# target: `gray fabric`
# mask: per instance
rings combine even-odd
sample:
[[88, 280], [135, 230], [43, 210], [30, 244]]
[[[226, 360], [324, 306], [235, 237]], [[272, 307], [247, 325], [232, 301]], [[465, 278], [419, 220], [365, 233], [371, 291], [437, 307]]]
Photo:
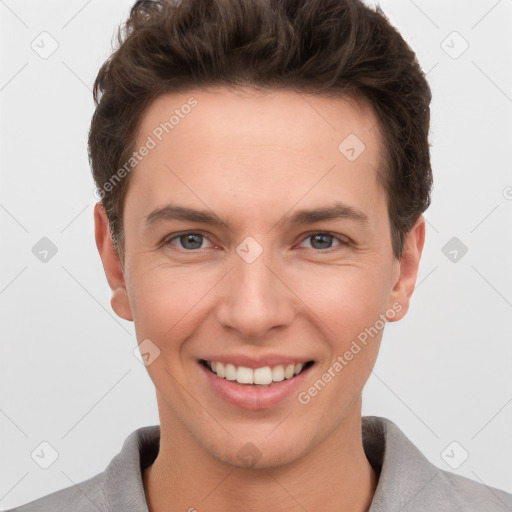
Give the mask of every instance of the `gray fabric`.
[[[393, 422], [385, 418], [373, 416], [362, 416], [363, 445], [366, 455], [379, 477], [377, 488], [369, 512], [447, 512], [503, 512], [512, 511], [512, 494], [482, 484], [437, 468], [426, 459]], [[104, 472], [80, 484], [63, 489], [7, 512], [148, 512], [143, 486], [141, 469], [150, 465], [155, 459], [159, 449], [160, 429], [158, 425], [141, 428], [131, 433], [125, 441], [120, 453], [114, 457]]]

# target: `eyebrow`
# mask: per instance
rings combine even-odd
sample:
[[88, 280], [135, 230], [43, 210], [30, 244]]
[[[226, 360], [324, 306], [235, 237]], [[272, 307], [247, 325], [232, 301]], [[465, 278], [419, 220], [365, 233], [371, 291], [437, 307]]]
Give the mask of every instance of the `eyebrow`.
[[[353, 207], [338, 201], [328, 206], [310, 209], [302, 209], [295, 212], [290, 216], [283, 216], [277, 224], [287, 224], [296, 226], [309, 224], [324, 221], [329, 221], [341, 219], [347, 219], [356, 221], [360, 223], [366, 223], [368, 219], [367, 215], [363, 212]], [[171, 203], [163, 207], [156, 209], [145, 217], [145, 226], [149, 227], [162, 222], [173, 220], [193, 222], [206, 224], [214, 226], [222, 226], [230, 230], [229, 221], [208, 210], [201, 210]]]

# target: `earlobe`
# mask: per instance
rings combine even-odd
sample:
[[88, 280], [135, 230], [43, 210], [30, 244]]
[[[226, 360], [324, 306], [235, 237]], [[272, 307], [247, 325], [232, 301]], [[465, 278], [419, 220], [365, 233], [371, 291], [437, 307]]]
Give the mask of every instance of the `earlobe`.
[[409, 308], [410, 299], [414, 291], [420, 262], [425, 239], [425, 221], [421, 214], [414, 226], [407, 235], [404, 244], [402, 255], [399, 262], [395, 261], [394, 263], [398, 268], [399, 277], [397, 281], [394, 285], [390, 297], [390, 306], [396, 313], [392, 318], [388, 318], [388, 321], [397, 321], [404, 317]]
[[108, 219], [104, 208], [101, 203], [97, 203], [94, 210], [95, 230], [95, 235], [96, 243], [102, 262], [107, 280], [112, 292], [111, 305], [116, 314], [125, 320], [132, 321], [133, 317], [127, 292], [126, 287], [123, 267], [121, 261], [112, 241]]

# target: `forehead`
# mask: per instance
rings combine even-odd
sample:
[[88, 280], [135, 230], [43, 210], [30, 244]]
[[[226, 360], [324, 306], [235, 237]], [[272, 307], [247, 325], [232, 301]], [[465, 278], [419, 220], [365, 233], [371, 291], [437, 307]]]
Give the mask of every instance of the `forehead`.
[[[188, 92], [163, 94], [154, 100], [143, 116], [137, 138], [141, 143], [147, 135], [152, 135], [159, 142], [166, 137], [169, 144], [181, 142], [180, 134], [198, 143], [198, 150], [210, 143], [234, 146], [239, 142], [248, 145], [253, 140], [254, 144], [280, 145], [303, 150], [326, 142], [326, 137], [333, 142], [340, 142], [349, 134], [357, 134], [366, 146], [371, 146], [379, 137], [378, 123], [371, 107], [362, 99], [355, 99], [349, 96], [336, 98], [307, 94], [285, 89], [259, 91], [249, 88], [228, 89], [221, 87], [214, 87], [203, 90], [192, 90]], [[172, 133], [174, 141], [167, 136]]]
[[217, 201], [219, 192], [229, 192], [240, 208], [251, 209], [254, 205], [276, 207], [275, 201], [283, 201], [283, 207], [304, 197], [302, 207], [309, 201], [337, 199], [344, 195], [349, 200], [359, 196], [359, 206], [375, 207], [375, 193], [381, 193], [376, 177], [381, 159], [380, 131], [373, 110], [365, 103], [348, 98], [330, 98], [284, 90], [258, 91], [251, 89], [230, 90], [220, 87], [161, 95], [150, 105], [142, 119], [137, 136], [136, 147], [151, 146], [132, 174], [128, 194], [133, 195], [137, 189], [150, 206], [167, 203], [170, 196], [185, 195], [188, 201], [198, 203], [198, 199], [207, 198], [210, 203]]

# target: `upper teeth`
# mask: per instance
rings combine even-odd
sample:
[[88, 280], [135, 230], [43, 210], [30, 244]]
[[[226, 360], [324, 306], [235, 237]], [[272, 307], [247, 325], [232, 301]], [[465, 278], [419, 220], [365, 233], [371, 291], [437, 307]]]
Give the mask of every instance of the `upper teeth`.
[[285, 379], [289, 379], [301, 372], [305, 364], [299, 363], [286, 365], [278, 365], [273, 367], [267, 366], [254, 369], [242, 366], [236, 367], [234, 364], [211, 361], [207, 361], [208, 367], [220, 377], [230, 380], [235, 380], [239, 383], [244, 384], [269, 385], [273, 382], [278, 382]]

